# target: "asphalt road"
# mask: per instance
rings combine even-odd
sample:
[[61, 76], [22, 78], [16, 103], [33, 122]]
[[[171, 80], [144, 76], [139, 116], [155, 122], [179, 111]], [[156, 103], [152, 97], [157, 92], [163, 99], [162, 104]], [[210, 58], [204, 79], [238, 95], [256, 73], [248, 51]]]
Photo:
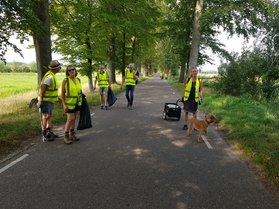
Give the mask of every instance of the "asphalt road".
[[279, 209], [279, 198], [262, 185], [254, 173], [247, 166], [231, 149], [219, 135], [217, 130], [211, 126], [209, 133], [210, 144], [196, 142], [197, 132], [191, 137], [186, 136], [186, 132], [182, 130], [183, 118], [179, 121], [163, 120], [161, 116], [165, 102], [174, 102], [181, 96], [167, 84], [165, 80], [154, 77], [137, 86], [135, 91], [134, 110], [127, 110], [124, 93], [118, 96], [118, 102], [108, 111], [94, 108], [93, 128], [77, 132], [82, 140], [71, 145], [64, 145], [62, 137], [53, 142], [38, 143], [13, 158], [0, 164], [0, 209], [7, 209], [251, 209]]

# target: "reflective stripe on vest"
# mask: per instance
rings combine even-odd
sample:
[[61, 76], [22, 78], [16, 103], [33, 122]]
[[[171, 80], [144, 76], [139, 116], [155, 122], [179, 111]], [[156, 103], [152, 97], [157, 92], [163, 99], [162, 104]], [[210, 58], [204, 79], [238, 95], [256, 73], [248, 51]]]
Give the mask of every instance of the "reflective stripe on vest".
[[82, 102], [82, 91], [81, 82], [79, 78], [76, 78], [76, 85], [71, 78], [68, 77], [63, 80], [66, 80], [66, 100], [65, 102], [67, 106], [67, 108], [71, 110], [75, 108], [76, 105], [81, 106]]
[[[42, 100], [43, 101], [55, 102], [58, 101], [58, 82], [54, 73], [50, 71], [48, 71], [44, 76], [41, 82], [41, 86], [43, 84], [45, 79], [46, 79], [47, 76], [51, 75], [52, 77], [51, 81], [51, 85], [46, 89], [44, 96]], [[40, 95], [41, 93], [41, 89], [40, 87], [39, 94]]]
[[134, 72], [132, 71], [131, 73], [129, 69], [126, 69], [125, 76], [125, 81], [126, 85], [130, 85], [135, 86], [136, 85], [136, 81], [134, 79]]
[[97, 75], [98, 82], [98, 86], [101, 88], [107, 88], [109, 85], [107, 72], [105, 70], [103, 74], [102, 74], [98, 72]]
[[[184, 101], [187, 101], [189, 97], [192, 86], [192, 78], [190, 78], [188, 82], [187, 82], [185, 86]], [[196, 80], [195, 91], [195, 100], [198, 104], [199, 100], [199, 96], [200, 82], [201, 82], [200, 79], [197, 78]]]

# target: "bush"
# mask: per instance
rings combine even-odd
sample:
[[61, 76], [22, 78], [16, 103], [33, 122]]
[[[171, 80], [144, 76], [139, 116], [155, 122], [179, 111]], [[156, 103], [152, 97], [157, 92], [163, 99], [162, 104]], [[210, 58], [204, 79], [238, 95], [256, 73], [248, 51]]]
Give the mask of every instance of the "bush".
[[258, 51], [252, 52], [244, 52], [241, 57], [227, 64], [223, 64], [218, 70], [220, 75], [215, 84], [215, 89], [220, 93], [228, 95], [237, 96], [248, 96], [257, 100], [269, 100], [276, 97], [277, 90], [277, 86], [274, 85], [276, 80], [279, 79], [279, 69], [278, 65], [272, 66], [267, 69], [268, 63], [267, 59], [262, 53]]
[[17, 63], [9, 63], [5, 65], [6, 64], [1, 63], [0, 66], [0, 73], [24, 73], [33, 72], [37, 72], [35, 63], [31, 64]]

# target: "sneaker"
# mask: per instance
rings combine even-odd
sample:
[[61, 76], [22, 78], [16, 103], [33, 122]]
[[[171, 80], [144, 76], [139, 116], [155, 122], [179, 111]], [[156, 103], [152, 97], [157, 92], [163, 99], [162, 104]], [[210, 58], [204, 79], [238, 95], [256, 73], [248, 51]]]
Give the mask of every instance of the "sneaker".
[[106, 104], [105, 109], [106, 110], [108, 110], [108, 106]]
[[105, 106], [101, 105], [101, 109], [104, 109], [104, 107]]
[[51, 138], [58, 138], [59, 137], [56, 133], [55, 135], [52, 131], [47, 132], [50, 134]]
[[187, 124], [186, 126], [185, 124], [182, 129], [185, 130], [189, 129], [188, 128]]
[[43, 136], [42, 138], [43, 142], [48, 141], [54, 141], [54, 137], [53, 139], [48, 131], [48, 133], [44, 135]]

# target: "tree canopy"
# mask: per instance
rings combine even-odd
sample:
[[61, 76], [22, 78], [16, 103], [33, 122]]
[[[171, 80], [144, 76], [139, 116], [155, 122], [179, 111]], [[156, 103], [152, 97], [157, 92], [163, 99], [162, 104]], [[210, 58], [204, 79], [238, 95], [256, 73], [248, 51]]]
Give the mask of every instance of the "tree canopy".
[[[51, 52], [48, 48], [63, 55], [63, 59], [78, 66], [82, 74], [88, 76], [90, 85], [92, 81], [92, 74], [98, 67], [100, 63], [107, 64], [112, 82], [116, 82], [115, 75], [117, 71], [123, 74], [127, 63], [134, 62], [143, 73], [153, 69], [160, 69], [176, 74], [180, 68], [180, 82], [183, 82], [187, 70], [191, 65], [196, 66], [212, 61], [210, 56], [204, 51], [208, 48], [231, 62], [235, 58], [225, 50], [223, 45], [216, 37], [221, 28], [230, 35], [236, 34], [243, 35], [247, 40], [251, 36], [262, 36], [261, 51], [273, 55], [268, 57], [273, 65], [277, 65], [278, 51], [278, 29], [277, 25], [278, 17], [278, 1], [266, 0], [248, 0], [244, 1], [226, 0], [195, 0], [143, 0], [139, 1], [129, 0], [118, 1], [110, 0], [34, 0], [2, 0], [0, 4], [0, 13], [1, 17], [0, 28], [1, 32], [0, 59], [4, 60], [6, 50], [11, 47], [20, 54], [19, 48], [8, 40], [15, 33], [22, 42], [30, 34], [33, 38], [37, 56], [38, 72], [44, 73], [44, 69], [51, 58]], [[46, 39], [52, 34], [54, 38], [52, 44]], [[42, 51], [50, 55], [44, 58]]]

